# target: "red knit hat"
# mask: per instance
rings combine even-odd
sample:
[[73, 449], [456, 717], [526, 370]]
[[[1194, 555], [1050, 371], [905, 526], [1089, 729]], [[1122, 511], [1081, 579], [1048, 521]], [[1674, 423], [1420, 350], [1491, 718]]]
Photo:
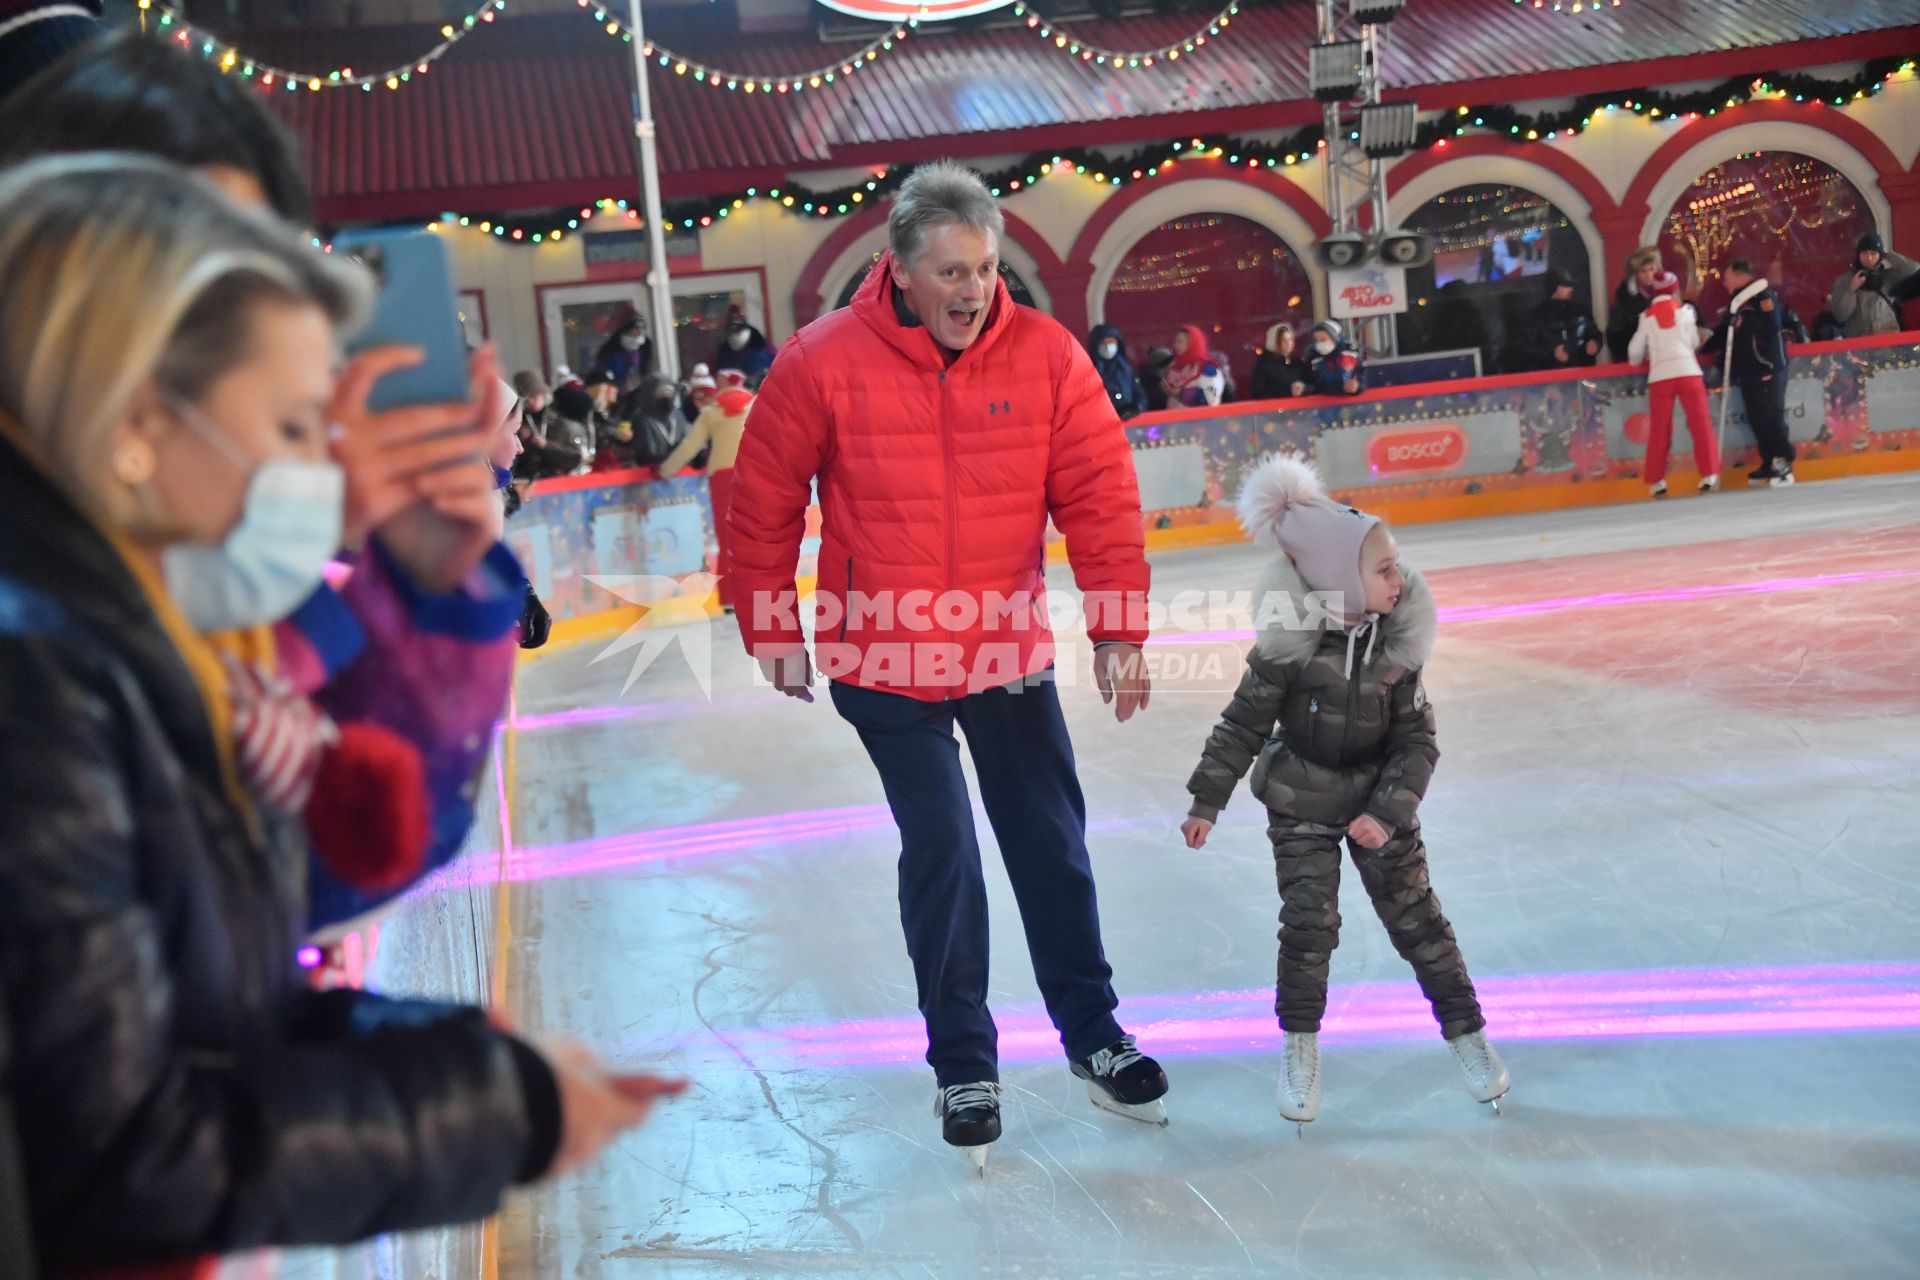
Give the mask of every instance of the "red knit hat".
[[1665, 295], [1677, 295], [1680, 290], [1680, 282], [1677, 276], [1669, 271], [1662, 270], [1654, 276], [1649, 286], [1651, 295], [1657, 297]]

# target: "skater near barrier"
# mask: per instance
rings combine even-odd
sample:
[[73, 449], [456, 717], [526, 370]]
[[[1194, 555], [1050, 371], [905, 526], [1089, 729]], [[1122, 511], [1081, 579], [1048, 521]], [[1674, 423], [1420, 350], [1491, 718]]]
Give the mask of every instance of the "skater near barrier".
[[[979, 1167], [1001, 1131], [996, 1029], [987, 1007], [988, 923], [979, 847], [954, 729], [964, 732], [1020, 912], [1041, 993], [1071, 1065], [1100, 1107], [1163, 1123], [1166, 1076], [1119, 1027], [1085, 837], [1085, 806], [1053, 677], [1053, 645], [1042, 594], [1047, 519], [1061, 529], [1085, 605], [1097, 686], [1122, 722], [1147, 705], [1149, 689], [1142, 657], [1148, 578], [1139, 495], [1126, 436], [1089, 354], [1056, 321], [1013, 302], [996, 269], [1003, 217], [977, 173], [939, 163], [915, 171], [889, 211], [889, 248], [850, 304], [795, 334], [774, 361], [739, 451], [730, 502], [732, 593], [748, 649], [783, 693], [811, 702], [812, 671], [797, 613], [795, 573], [812, 482], [817, 478], [822, 523], [815, 653], [839, 713], [855, 727], [879, 774], [901, 837], [899, 900], [946, 1142], [968, 1148]], [[1003, 613], [982, 603], [1016, 599], [1030, 606]]]
[[1420, 680], [1438, 629], [1435, 605], [1421, 575], [1400, 565], [1393, 537], [1381, 520], [1328, 498], [1316, 473], [1304, 462], [1282, 456], [1265, 464], [1248, 479], [1239, 501], [1241, 520], [1252, 537], [1281, 549], [1255, 595], [1262, 620], [1245, 673], [1187, 786], [1194, 800], [1181, 830], [1190, 848], [1201, 848], [1233, 789], [1252, 766], [1254, 792], [1267, 805], [1282, 907], [1275, 1010], [1284, 1034], [1284, 1063], [1276, 1100], [1282, 1116], [1303, 1125], [1317, 1116], [1321, 1091], [1318, 1034], [1327, 1004], [1329, 967], [1341, 924], [1337, 903], [1343, 837], [1375, 909], [1400, 955], [1409, 962], [1476, 1101], [1495, 1103], [1508, 1091], [1510, 1076], [1484, 1034], [1485, 1021], [1452, 930], [1431, 887], [1417, 809], [1438, 761], [1435, 720]]
[[1692, 305], [1679, 301], [1680, 280], [1670, 272], [1660, 272], [1652, 282], [1653, 301], [1643, 315], [1628, 347], [1631, 363], [1647, 365], [1649, 404], [1649, 432], [1645, 478], [1653, 498], [1662, 499], [1668, 495], [1666, 476], [1676, 402], [1683, 411], [1692, 441], [1699, 489], [1703, 494], [1719, 487], [1719, 451], [1701, 369], [1695, 354], [1702, 340]]
[[1738, 385], [1759, 453], [1759, 464], [1748, 478], [1750, 484], [1764, 483], [1776, 488], [1794, 484], [1793, 464], [1797, 456], [1785, 422], [1785, 402], [1790, 370], [1780, 322], [1785, 308], [1765, 277], [1756, 277], [1748, 260], [1736, 259], [1728, 264], [1722, 279], [1731, 297], [1727, 313], [1702, 349], [1710, 354], [1725, 351], [1730, 384]]

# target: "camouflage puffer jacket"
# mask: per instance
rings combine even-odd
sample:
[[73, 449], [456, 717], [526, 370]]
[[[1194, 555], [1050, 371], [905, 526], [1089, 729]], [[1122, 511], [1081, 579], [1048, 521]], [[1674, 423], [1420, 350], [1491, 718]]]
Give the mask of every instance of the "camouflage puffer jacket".
[[1411, 826], [1438, 759], [1434, 717], [1419, 677], [1436, 641], [1437, 615], [1431, 594], [1420, 574], [1407, 568], [1401, 599], [1392, 613], [1348, 632], [1307, 605], [1308, 589], [1290, 559], [1279, 557], [1255, 595], [1264, 624], [1247, 660], [1247, 670], [1188, 783], [1192, 816], [1213, 821], [1251, 765], [1253, 792], [1273, 813], [1309, 822], [1343, 826], [1368, 813], [1392, 831]]

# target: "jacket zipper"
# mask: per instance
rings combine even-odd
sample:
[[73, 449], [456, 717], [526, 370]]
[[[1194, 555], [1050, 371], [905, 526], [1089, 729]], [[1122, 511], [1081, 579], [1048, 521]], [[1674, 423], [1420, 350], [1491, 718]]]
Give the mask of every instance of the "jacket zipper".
[[[946, 591], [953, 592], [957, 557], [958, 517], [954, 452], [950, 415], [948, 411], [948, 371], [942, 370], [938, 376], [940, 391], [940, 423], [947, 490], [947, 558]], [[948, 630], [949, 642], [957, 644], [957, 634]], [[943, 701], [954, 697], [950, 687], [943, 695]]]
[[[1340, 748], [1337, 763], [1344, 767], [1349, 734], [1358, 709], [1360, 681], [1349, 678], [1348, 685], [1345, 718], [1342, 725], [1340, 740]], [[1362, 662], [1364, 676], [1364, 658]]]
[[849, 553], [846, 565], [846, 589], [839, 638], [843, 643], [846, 639], [848, 626], [853, 605], [853, 579], [854, 557]]
[[1319, 732], [1319, 722], [1318, 718], [1319, 706], [1317, 696], [1310, 697], [1309, 714], [1309, 729], [1308, 738], [1309, 758], [1317, 752]]

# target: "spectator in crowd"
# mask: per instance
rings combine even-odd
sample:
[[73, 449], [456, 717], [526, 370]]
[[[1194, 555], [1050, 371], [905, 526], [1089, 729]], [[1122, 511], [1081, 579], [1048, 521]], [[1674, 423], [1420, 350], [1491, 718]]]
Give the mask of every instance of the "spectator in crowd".
[[1631, 364], [1646, 362], [1649, 400], [1649, 434], [1645, 475], [1652, 498], [1666, 498], [1668, 491], [1666, 476], [1676, 400], [1686, 416], [1701, 493], [1717, 489], [1720, 462], [1714, 424], [1711, 419], [1705, 385], [1696, 353], [1702, 338], [1693, 307], [1679, 300], [1680, 280], [1664, 270], [1648, 284], [1652, 299], [1628, 348]]
[[547, 418], [546, 438], [549, 448], [560, 452], [552, 456], [557, 458], [569, 455], [575, 459], [572, 470], [563, 474], [583, 474], [592, 469], [597, 449], [596, 426], [597, 411], [593, 397], [579, 383], [566, 383], [555, 390]]
[[662, 480], [675, 477], [704, 452], [707, 456], [706, 471], [716, 544], [715, 572], [718, 577], [718, 600], [725, 612], [733, 613], [731, 545], [732, 535], [727, 517], [732, 487], [734, 465], [755, 398], [744, 386], [731, 386], [718, 391], [689, 431], [658, 466]]
[[1731, 374], [1739, 389], [1759, 452], [1760, 464], [1749, 477], [1749, 483], [1767, 482], [1772, 488], [1794, 484], [1792, 465], [1797, 456], [1785, 422], [1785, 401], [1790, 368], [1778, 320], [1784, 306], [1766, 278], [1756, 276], [1749, 261], [1736, 258], [1729, 263], [1722, 278], [1731, 296], [1728, 310], [1703, 349], [1711, 353], [1730, 351]]
[[1575, 298], [1576, 285], [1564, 271], [1556, 268], [1547, 273], [1547, 297], [1528, 313], [1522, 326], [1520, 347], [1523, 369], [1543, 370], [1595, 365], [1601, 346], [1601, 335], [1587, 311]]
[[1199, 326], [1185, 325], [1175, 332], [1172, 341], [1173, 358], [1162, 377], [1162, 381], [1169, 404], [1175, 406], [1189, 403], [1186, 393], [1202, 376], [1213, 362], [1209, 352], [1206, 335]]
[[597, 351], [589, 372], [589, 382], [596, 373], [608, 374], [618, 392], [624, 393], [638, 386], [639, 381], [654, 370], [654, 349], [647, 319], [635, 308], [629, 305], [617, 316], [613, 331]]
[[1330, 396], [1359, 394], [1364, 387], [1364, 369], [1362, 355], [1345, 339], [1339, 324], [1331, 319], [1315, 324], [1312, 334], [1309, 394]]
[[1088, 349], [1116, 411], [1123, 420], [1146, 411], [1148, 403], [1146, 391], [1128, 356], [1122, 334], [1115, 326], [1103, 324], [1095, 327], [1089, 336]]
[[1834, 281], [1827, 307], [1841, 327], [1843, 337], [1853, 338], [1900, 331], [1901, 325], [1898, 299], [1900, 287], [1914, 278], [1920, 265], [1903, 255], [1885, 250], [1880, 234], [1870, 231], [1857, 241], [1854, 262]]
[[[694, 365], [688, 376], [679, 408], [685, 422], [689, 425], [696, 421], [718, 389], [718, 383], [712, 371], [706, 363], [699, 363]], [[730, 372], [742, 372], [736, 369]]]
[[689, 427], [680, 411], [681, 398], [677, 384], [663, 375], [655, 374], [648, 377], [627, 403], [631, 435], [630, 466], [657, 467], [684, 437]]
[[0, 102], [5, 100], [20, 85], [76, 47], [102, 33], [102, 0], [0, 0]]
[[1628, 362], [1628, 350], [1633, 334], [1637, 331], [1640, 318], [1651, 301], [1650, 289], [1653, 278], [1663, 270], [1658, 247], [1650, 245], [1637, 248], [1628, 258], [1628, 275], [1617, 288], [1610, 311], [1606, 334], [1608, 348], [1615, 362]]
[[1169, 407], [1170, 399], [1165, 383], [1165, 377], [1175, 358], [1174, 352], [1169, 348], [1156, 346], [1149, 348], [1138, 371], [1141, 385], [1146, 395], [1148, 411], [1160, 411]]
[[1253, 400], [1265, 400], [1294, 397], [1306, 394], [1313, 378], [1311, 366], [1298, 350], [1298, 342], [1291, 325], [1281, 321], [1269, 327], [1265, 347], [1256, 360], [1251, 387]]
[[724, 333], [717, 347], [712, 363], [714, 371], [733, 369], [745, 374], [749, 388], [757, 389], [773, 362], [775, 352], [765, 335], [749, 323], [740, 308], [736, 306], [730, 309]]
[[520, 406], [519, 418], [523, 429], [521, 437], [523, 441], [527, 437], [524, 428], [531, 428], [536, 432], [543, 431], [545, 415], [551, 402], [551, 392], [547, 384], [536, 372], [526, 370], [514, 374], [512, 385]]
[[[285, 587], [318, 583], [340, 539], [342, 479], [327, 463], [335, 327], [363, 311], [366, 277], [175, 166], [140, 156], [47, 157], [0, 172], [0, 524], [0, 683], [14, 698], [0, 730], [0, 990], [34, 1243], [53, 1272], [152, 1264], [259, 1246], [338, 1242], [487, 1215], [507, 1188], [570, 1167], [643, 1118], [664, 1082], [611, 1075], [580, 1048], [537, 1045], [494, 1028], [479, 1010], [306, 988], [294, 964], [302, 836], [241, 783], [228, 671], [202, 635], [206, 605], [219, 601], [235, 626], [271, 620]], [[475, 508], [437, 506], [438, 494], [467, 493], [469, 473], [452, 469], [380, 533], [354, 578], [400, 571], [451, 612], [495, 607], [489, 559], [500, 513], [482, 474]]]
[[[505, 516], [510, 517], [520, 509], [524, 497], [515, 481], [514, 468], [524, 454], [525, 402], [514, 398], [511, 408], [501, 422], [490, 459], [502, 497]], [[518, 646], [523, 649], [540, 648], [550, 636], [551, 616], [538, 597], [531, 582], [522, 572], [524, 596], [519, 629]]]

